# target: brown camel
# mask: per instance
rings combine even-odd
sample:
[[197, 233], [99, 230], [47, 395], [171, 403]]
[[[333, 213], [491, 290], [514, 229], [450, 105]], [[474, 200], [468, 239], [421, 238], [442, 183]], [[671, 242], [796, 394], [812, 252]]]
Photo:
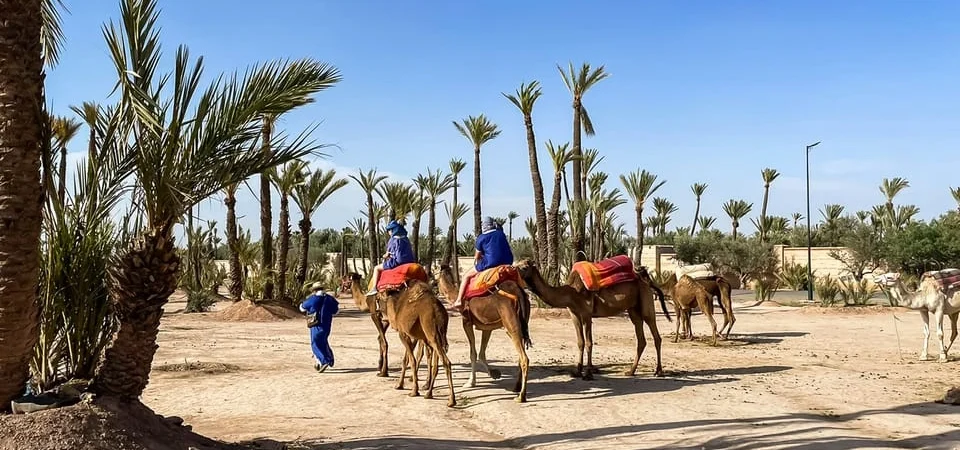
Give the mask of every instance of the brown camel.
[[[529, 359], [525, 349], [531, 345], [529, 333], [530, 301], [523, 289], [515, 281], [506, 281], [491, 290], [489, 295], [467, 299], [464, 303], [465, 307], [462, 312], [462, 324], [470, 346], [470, 357], [471, 371], [470, 376], [464, 387], [471, 388], [476, 386], [476, 367], [478, 359], [476, 348], [475, 328], [481, 330], [481, 343], [479, 360], [493, 380], [500, 378], [500, 372], [488, 366], [485, 356], [485, 351], [493, 330], [504, 328], [514, 343], [519, 359], [519, 371], [514, 391], [518, 393], [517, 402], [526, 402]], [[454, 281], [450, 267], [443, 264], [437, 278], [441, 291], [448, 300], [456, 299], [459, 287]]]
[[[657, 291], [663, 311], [668, 320], [671, 320], [662, 293], [650, 281], [645, 269], [641, 267], [638, 281], [620, 283], [595, 291], [587, 291], [582, 283], [571, 280], [574, 285], [552, 286], [544, 280], [534, 262], [525, 259], [517, 264], [522, 277], [533, 293], [537, 295], [547, 304], [554, 307], [565, 307], [570, 311], [577, 333], [578, 353], [577, 376], [581, 376], [585, 380], [591, 380], [596, 369], [592, 363], [592, 318], [616, 316], [626, 311], [634, 325], [638, 343], [635, 359], [630, 369], [626, 371], [626, 376], [634, 376], [646, 344], [646, 339], [643, 329], [643, 323], [647, 324], [652, 335], [657, 355], [657, 364], [654, 372], [655, 376], [663, 376], [661, 357], [661, 338], [657, 327], [653, 293]], [[586, 372], [583, 371], [584, 352], [587, 358]], [[575, 273], [571, 278], [580, 279]]]
[[674, 342], [678, 342], [681, 332], [681, 325], [685, 322], [686, 338], [693, 339], [692, 329], [690, 323], [691, 312], [694, 302], [704, 315], [710, 322], [713, 332], [713, 345], [717, 345], [718, 335], [716, 322], [713, 317], [713, 299], [709, 292], [701, 285], [687, 275], [683, 275], [671, 289], [670, 294], [674, 304], [675, 312], [678, 316], [678, 320]]
[[384, 311], [390, 326], [398, 331], [405, 349], [405, 354], [397, 389], [404, 389], [406, 367], [410, 364], [413, 385], [410, 397], [419, 396], [418, 373], [418, 364], [414, 357], [415, 343], [420, 342], [431, 350], [428, 360], [428, 377], [425, 398], [433, 398], [433, 387], [439, 368], [439, 363], [442, 362], [447, 376], [449, 391], [448, 408], [456, 405], [451, 365], [447, 355], [448, 345], [446, 334], [448, 326], [449, 316], [444, 306], [437, 297], [429, 283], [420, 281], [412, 281], [397, 295], [377, 294], [383, 299]]
[[[386, 336], [386, 331], [390, 326], [389, 320], [384, 312], [385, 306], [384, 300], [390, 295], [396, 296], [399, 292], [384, 293], [382, 297], [366, 295], [367, 290], [363, 284], [363, 279], [358, 273], [351, 273], [351, 290], [352, 296], [357, 307], [361, 312], [369, 312], [378, 332], [379, 352], [377, 377], [388, 377], [388, 342]], [[424, 346], [420, 346], [415, 362], [415, 371], [419, 366], [423, 354]], [[428, 353], [428, 360], [431, 356]], [[431, 351], [428, 346], [427, 351]]]
[[[718, 304], [724, 317], [724, 322], [719, 332], [723, 339], [728, 339], [733, 326], [736, 320], [733, 310], [731, 293], [732, 289], [730, 284], [722, 276], [712, 275], [711, 276], [694, 278], [693, 280], [705, 289], [711, 297], [711, 302], [714, 297], [718, 299]], [[676, 273], [672, 273], [661, 287], [665, 294], [672, 297], [674, 288], [677, 283]], [[692, 335], [692, 331], [686, 328], [690, 323], [690, 317], [689, 313], [693, 310], [686, 310], [687, 314], [683, 319], [681, 329], [682, 334], [688, 333]]]

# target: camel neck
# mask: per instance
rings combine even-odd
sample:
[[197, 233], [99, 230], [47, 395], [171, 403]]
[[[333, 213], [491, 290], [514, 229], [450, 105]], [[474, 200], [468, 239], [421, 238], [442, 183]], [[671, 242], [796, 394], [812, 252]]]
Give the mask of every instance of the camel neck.
[[572, 303], [569, 298], [569, 293], [562, 287], [555, 287], [546, 282], [538, 271], [533, 271], [530, 277], [530, 286], [535, 293], [548, 305], [552, 307], [569, 307]]

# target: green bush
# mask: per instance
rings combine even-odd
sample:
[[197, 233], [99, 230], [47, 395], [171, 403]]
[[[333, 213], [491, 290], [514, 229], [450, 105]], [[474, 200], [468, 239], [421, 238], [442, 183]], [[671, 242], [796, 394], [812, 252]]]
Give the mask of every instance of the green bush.
[[869, 284], [866, 279], [857, 280], [849, 279], [842, 279], [840, 282], [840, 289], [839, 296], [846, 306], [861, 306], [866, 305], [877, 289], [874, 285]]
[[780, 284], [785, 286], [792, 290], [796, 291], [807, 290], [808, 282], [808, 274], [806, 265], [795, 264], [788, 262], [783, 267], [781, 271], [777, 275]]
[[771, 300], [780, 286], [780, 281], [775, 277], [762, 276], [756, 279], [754, 293], [756, 301], [764, 301]]
[[839, 283], [834, 278], [827, 276], [823, 277], [815, 277], [814, 280], [815, 292], [820, 303], [820, 305], [825, 307], [832, 306], [837, 303], [837, 296], [840, 292], [841, 288]]

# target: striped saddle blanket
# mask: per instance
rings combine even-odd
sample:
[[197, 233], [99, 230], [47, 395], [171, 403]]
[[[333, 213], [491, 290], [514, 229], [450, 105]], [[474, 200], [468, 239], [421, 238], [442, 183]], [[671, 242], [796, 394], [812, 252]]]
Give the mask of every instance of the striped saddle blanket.
[[522, 285], [519, 273], [515, 267], [511, 265], [502, 265], [487, 269], [476, 274], [470, 276], [467, 281], [467, 288], [464, 293], [463, 300], [465, 302], [470, 299], [488, 295], [490, 290], [495, 288], [499, 285], [508, 281], [512, 281]]
[[933, 280], [941, 289], [951, 289], [960, 288], [960, 269], [951, 268], [937, 271], [929, 271], [924, 273], [921, 277], [921, 281], [928, 279]]
[[572, 270], [578, 274], [587, 290], [592, 291], [597, 291], [618, 284], [629, 281], [634, 281], [639, 279], [633, 269], [633, 265], [631, 259], [625, 255], [619, 255], [614, 257], [594, 262], [582, 261], [574, 263]]
[[428, 278], [424, 267], [417, 263], [408, 263], [389, 270], [384, 270], [381, 274], [376, 287], [378, 292], [386, 292], [403, 288], [407, 282], [417, 280], [427, 282]]

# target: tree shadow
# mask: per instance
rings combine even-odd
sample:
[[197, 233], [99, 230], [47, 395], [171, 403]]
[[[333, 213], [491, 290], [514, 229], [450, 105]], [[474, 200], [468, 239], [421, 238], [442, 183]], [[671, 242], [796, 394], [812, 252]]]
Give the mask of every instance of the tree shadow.
[[[247, 449], [331, 450], [336, 449], [425, 448], [444, 450], [462, 449], [466, 450], [519, 449], [551, 444], [568, 444], [572, 447], [611, 447], [629, 448], [631, 441], [648, 447], [654, 445], [661, 448], [700, 450], [706, 448], [753, 450], [776, 448], [796, 450], [844, 450], [868, 447], [877, 448], [915, 448], [952, 449], [960, 439], [960, 429], [905, 438], [859, 436], [853, 427], [846, 423], [874, 415], [893, 414], [906, 414], [919, 416], [950, 415], [955, 407], [930, 403], [919, 403], [887, 409], [868, 410], [828, 417], [812, 413], [798, 413], [748, 418], [705, 419], [606, 427], [566, 432], [535, 434], [500, 440], [445, 439], [414, 436], [391, 436], [367, 437], [341, 442], [324, 442], [320, 439], [281, 442], [270, 439], [259, 439], [243, 443]], [[688, 437], [666, 443], [654, 433], [681, 430], [688, 436], [703, 432], [710, 433], [716, 437], [705, 438]]]
[[787, 366], [749, 366], [745, 367], [740, 367], [694, 370], [689, 371], [675, 370], [665, 370], [665, 375], [672, 376], [685, 377], [693, 376], [697, 377], [708, 376], [733, 376], [754, 375], [774, 373], [793, 369], [793, 367]]

